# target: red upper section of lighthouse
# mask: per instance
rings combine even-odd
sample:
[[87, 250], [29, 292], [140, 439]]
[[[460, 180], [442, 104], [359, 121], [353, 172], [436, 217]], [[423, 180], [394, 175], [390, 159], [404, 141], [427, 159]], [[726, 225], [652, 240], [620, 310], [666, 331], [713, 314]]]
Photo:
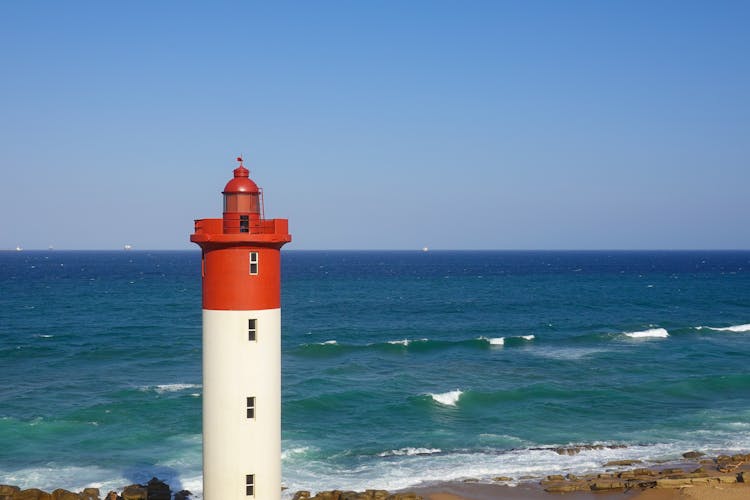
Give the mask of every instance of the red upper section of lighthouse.
[[203, 285], [203, 309], [230, 310], [251, 310], [277, 308], [280, 304], [280, 248], [291, 240], [286, 219], [264, 219], [262, 191], [250, 178], [248, 170], [241, 165], [234, 170], [234, 178], [229, 181], [224, 190], [224, 209], [222, 218], [195, 220], [195, 231], [189, 239], [199, 245], [203, 251], [202, 267]]
[[239, 193], [257, 193], [260, 191], [256, 183], [249, 178], [249, 170], [241, 164], [234, 171], [234, 178], [227, 183], [222, 194]]

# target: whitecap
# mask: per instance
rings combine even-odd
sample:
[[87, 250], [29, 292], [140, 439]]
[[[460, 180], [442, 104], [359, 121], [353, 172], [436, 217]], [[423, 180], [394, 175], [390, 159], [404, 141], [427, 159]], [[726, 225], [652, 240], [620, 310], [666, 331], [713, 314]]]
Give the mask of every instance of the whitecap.
[[336, 345], [339, 343], [335, 340], [329, 340], [327, 341], [326, 341], [318, 343], [318, 345]]
[[488, 344], [493, 345], [500, 346], [504, 345], [505, 341], [505, 337], [488, 338], [483, 336], [478, 338], [480, 339], [478, 340], [482, 340], [487, 342]]
[[528, 341], [534, 340], [535, 339], [535, 335], [531, 334], [532, 335], [525, 335], [519, 337], [522, 339]]
[[159, 394], [167, 393], [172, 392], [177, 392], [189, 389], [201, 388], [202, 386], [198, 384], [180, 383], [175, 383], [171, 384], [161, 384], [154, 386], [148, 386], [141, 389], [144, 390], [153, 390]]
[[388, 344], [395, 345], [399, 345], [408, 346], [411, 342], [411, 341], [407, 339], [402, 339], [404, 340], [394, 340], [388, 341]]
[[670, 336], [667, 330], [663, 328], [652, 328], [647, 330], [634, 332], [628, 332], [623, 334], [631, 338], [666, 338]]
[[456, 390], [443, 393], [429, 393], [433, 400], [443, 405], [450, 406], [456, 406], [457, 403], [460, 397], [464, 392], [456, 388]]
[[716, 331], [726, 331], [739, 333], [740, 332], [750, 332], [750, 324], [739, 325], [726, 327], [707, 327], [701, 326], [696, 328], [700, 330], [705, 328]]
[[443, 451], [438, 448], [409, 447], [407, 447], [398, 449], [386, 451], [378, 454], [378, 456], [382, 457], [395, 456], [411, 456], [430, 455], [440, 453]]

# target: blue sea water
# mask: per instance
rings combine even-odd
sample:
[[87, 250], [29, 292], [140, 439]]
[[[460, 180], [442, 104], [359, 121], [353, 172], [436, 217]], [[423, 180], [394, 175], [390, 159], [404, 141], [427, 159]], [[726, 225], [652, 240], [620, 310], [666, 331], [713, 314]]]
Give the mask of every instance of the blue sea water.
[[[608, 460], [632, 458], [652, 462], [676, 459], [693, 448], [712, 453], [750, 450], [750, 252], [479, 252], [467, 251], [394, 252], [284, 251], [283, 256], [283, 478], [289, 490], [404, 488], [425, 482], [598, 470]], [[0, 253], [0, 482], [27, 487], [79, 489], [90, 485], [110, 490], [158, 476], [177, 488], [201, 493], [201, 351], [200, 256], [198, 252], [115, 252], [25, 251]], [[600, 445], [571, 456], [558, 454], [553, 447]]]

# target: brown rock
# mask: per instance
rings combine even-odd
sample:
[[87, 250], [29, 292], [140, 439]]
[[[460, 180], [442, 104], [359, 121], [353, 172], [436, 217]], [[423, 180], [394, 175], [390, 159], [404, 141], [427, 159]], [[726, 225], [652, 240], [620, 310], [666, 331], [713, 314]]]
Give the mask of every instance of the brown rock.
[[126, 487], [121, 494], [122, 500], [148, 500], [148, 492], [147, 488], [141, 485], [135, 484]]
[[656, 488], [680, 488], [686, 486], [688, 486], [692, 484], [690, 479], [686, 478], [680, 479], [665, 478], [661, 479], [656, 479]]
[[683, 474], [686, 472], [682, 469], [674, 468], [668, 468], [661, 471], [662, 474], [665, 475]]
[[14, 494], [20, 491], [20, 488], [16, 486], [6, 485], [0, 485], [0, 500], [12, 500]]
[[738, 478], [736, 474], [732, 474], [730, 475], [723, 475], [715, 476], [719, 483], [729, 484], [738, 482]]
[[154, 477], [147, 483], [147, 496], [148, 500], [171, 500], [172, 497], [170, 488], [167, 484], [160, 480]]
[[493, 478], [493, 481], [500, 482], [508, 482], [513, 480], [513, 478], [505, 476], [498, 476]]
[[696, 451], [691, 451], [689, 452], [683, 453], [683, 458], [688, 459], [694, 459], [699, 458], [706, 455], [704, 453]]
[[561, 475], [550, 475], [546, 477], [547, 481], [563, 481], [565, 480], [563, 476]]
[[616, 460], [614, 461], [610, 461], [604, 464], [604, 467], [619, 466], [629, 466], [642, 463], [642, 461], [640, 460]]
[[294, 495], [292, 500], [305, 500], [309, 499], [311, 495], [310, 491], [302, 490], [301, 491], [297, 491]]
[[36, 488], [31, 489], [21, 490], [15, 493], [13, 497], [14, 500], [54, 500], [51, 494]]
[[341, 491], [335, 490], [327, 491], [319, 492], [312, 498], [315, 500], [340, 500]]
[[386, 500], [389, 495], [389, 492], [385, 490], [373, 490], [369, 489], [371, 490], [366, 490], [366, 492], [371, 500]]
[[386, 500], [423, 500], [422, 497], [412, 492], [406, 492], [404, 493], [400, 493], [389, 495]]
[[100, 500], [100, 490], [97, 488], [85, 488], [79, 495], [82, 500]]
[[52, 496], [54, 500], [80, 500], [80, 496], [76, 493], [74, 493], [64, 489], [57, 489], [52, 492]]
[[112, 491], [110, 491], [105, 498], [105, 500], [121, 500], [121, 498], [116, 492]]
[[612, 479], [597, 479], [590, 485], [590, 489], [594, 491], [599, 491], [617, 489], [623, 489], [626, 487], [626, 483], [620, 480]]

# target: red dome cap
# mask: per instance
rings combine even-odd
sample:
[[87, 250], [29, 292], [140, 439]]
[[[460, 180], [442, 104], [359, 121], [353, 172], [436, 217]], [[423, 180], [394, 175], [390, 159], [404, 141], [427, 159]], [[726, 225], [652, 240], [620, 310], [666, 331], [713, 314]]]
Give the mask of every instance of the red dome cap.
[[239, 193], [259, 193], [259, 189], [256, 183], [249, 178], [249, 170], [245, 168], [242, 164], [234, 170], [234, 178], [227, 183], [222, 194]]

